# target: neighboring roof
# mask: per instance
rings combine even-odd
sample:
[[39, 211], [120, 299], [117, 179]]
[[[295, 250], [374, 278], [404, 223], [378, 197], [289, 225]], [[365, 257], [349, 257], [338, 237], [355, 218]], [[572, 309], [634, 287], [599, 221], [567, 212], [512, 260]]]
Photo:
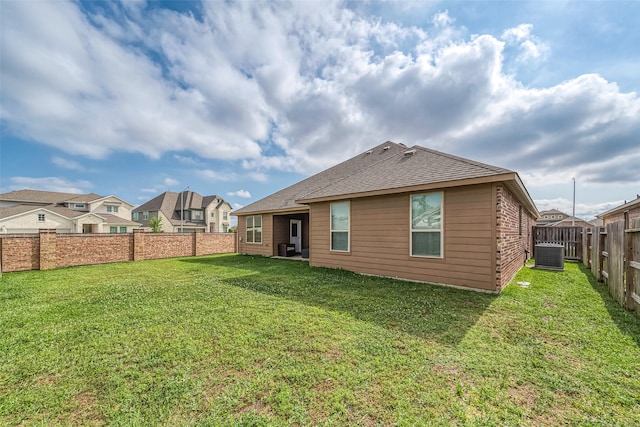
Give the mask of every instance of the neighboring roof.
[[306, 209], [305, 204], [319, 201], [394, 193], [400, 191], [412, 191], [421, 186], [439, 187], [465, 185], [477, 182], [490, 182], [505, 181], [510, 183], [509, 187], [536, 217], [538, 212], [533, 202], [517, 174], [512, 171], [429, 149], [417, 145], [410, 148], [388, 141], [349, 160], [271, 195], [232, 213], [245, 214], [256, 212]]
[[0, 200], [20, 202], [43, 203], [47, 204], [56, 203], [63, 203], [69, 201], [76, 203], [88, 202], [104, 197], [94, 193], [84, 194], [67, 193], [43, 191], [37, 190], [24, 189], [22, 190], [18, 190], [7, 193], [0, 194]]
[[597, 218], [603, 218], [607, 216], [621, 212], [623, 212], [631, 208], [640, 207], [640, 195], [638, 195], [637, 198], [629, 202], [627, 202], [621, 205], [598, 215], [597, 214]]
[[[172, 225], [181, 225], [180, 213], [181, 209], [187, 210], [196, 209], [205, 209], [213, 202], [219, 198], [220, 202], [216, 204], [216, 208], [226, 202], [216, 195], [204, 196], [192, 191], [184, 191], [180, 193], [167, 191], [159, 195], [145, 203], [135, 208], [132, 212], [155, 211], [160, 211], [168, 218]], [[192, 223], [185, 220], [184, 223], [185, 228], [187, 225], [202, 227], [202, 223]]]
[[556, 209], [553, 209], [549, 210], [541, 211], [540, 214], [541, 216], [548, 215], [557, 215], [559, 214], [564, 216], [568, 216], [567, 214], [563, 212]]
[[19, 216], [30, 212], [41, 211], [46, 211], [70, 219], [92, 215], [102, 219], [108, 224], [121, 225], [132, 225], [137, 226], [141, 225], [140, 223], [114, 215], [110, 214], [81, 211], [79, 211], [51, 204], [44, 206], [20, 205], [4, 208], [0, 208], [0, 219], [7, 219], [15, 216]]
[[577, 226], [587, 227], [591, 227], [592, 225], [591, 223], [584, 220], [580, 218], [571, 216], [567, 216], [561, 220], [547, 223], [546, 226], [549, 227], [572, 226], [572, 221]]
[[73, 203], [88, 203], [110, 198], [115, 198], [132, 207], [133, 205], [114, 195], [104, 196], [94, 193], [81, 194], [71, 193], [53, 192], [37, 190], [24, 189], [13, 191], [8, 193], [0, 194], [0, 200], [19, 203], [36, 204], [48, 205], [52, 204]]

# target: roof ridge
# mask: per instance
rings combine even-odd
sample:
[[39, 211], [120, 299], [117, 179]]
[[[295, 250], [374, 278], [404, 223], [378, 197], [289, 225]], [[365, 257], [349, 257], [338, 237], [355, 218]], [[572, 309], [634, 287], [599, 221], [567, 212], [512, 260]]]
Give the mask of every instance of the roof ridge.
[[511, 172], [515, 172], [513, 171], [502, 167], [490, 165], [485, 163], [479, 162], [466, 158], [454, 155], [429, 148], [418, 145], [415, 145], [410, 148], [413, 149], [420, 149], [424, 151], [430, 152], [434, 154], [439, 155], [463, 162], [472, 165], [480, 167], [492, 171], [501, 170]]
[[[380, 163], [403, 153], [397, 153], [384, 158], [377, 160], [370, 164], [353, 171], [351, 171], [343, 177], [335, 181], [332, 181], [323, 186], [315, 188], [303, 195], [306, 196], [315, 192], [333, 185], [338, 182], [341, 182], [347, 179], [360, 172]], [[407, 149], [407, 147], [402, 144], [396, 143], [392, 141], [387, 141], [377, 146], [372, 148], [371, 148], [334, 166], [330, 168], [320, 172], [307, 178], [308, 179], [312, 178], [317, 175], [331, 170], [337, 167], [354, 159], [355, 158], [364, 154], [371, 154], [376, 148], [383, 147], [389, 144], [393, 144], [398, 147]], [[297, 197], [297, 199], [302, 199], [305, 197]]]

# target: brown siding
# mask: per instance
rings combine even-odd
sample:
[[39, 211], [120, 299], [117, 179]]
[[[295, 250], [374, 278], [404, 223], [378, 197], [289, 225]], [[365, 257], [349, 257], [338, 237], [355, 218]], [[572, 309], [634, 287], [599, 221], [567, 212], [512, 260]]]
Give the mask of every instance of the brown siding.
[[269, 256], [273, 256], [277, 254], [277, 247], [274, 248], [273, 243], [273, 214], [262, 214], [262, 244], [246, 243], [246, 220], [247, 216], [239, 216], [237, 229], [238, 233], [238, 253], [258, 255]]
[[301, 244], [302, 248], [309, 248], [309, 214], [295, 214], [293, 215], [273, 215], [273, 239], [274, 255], [277, 255], [277, 245], [280, 243], [288, 243], [290, 239], [290, 220], [301, 220], [302, 236], [302, 240]]
[[509, 283], [524, 264], [525, 258], [525, 250], [528, 250], [531, 257], [531, 231], [536, 219], [529, 215], [507, 188], [502, 185], [497, 185], [497, 202], [496, 206], [497, 216], [497, 230], [498, 248], [496, 254], [497, 267], [496, 272], [496, 281], [497, 289], [501, 290]]
[[492, 248], [495, 218], [495, 209], [492, 184], [484, 184], [443, 190], [444, 202], [444, 256], [442, 259], [410, 257], [410, 194], [407, 193], [351, 200], [351, 253], [329, 252], [329, 202], [311, 204], [311, 265], [345, 269], [370, 274], [483, 289], [495, 291], [495, 258]]

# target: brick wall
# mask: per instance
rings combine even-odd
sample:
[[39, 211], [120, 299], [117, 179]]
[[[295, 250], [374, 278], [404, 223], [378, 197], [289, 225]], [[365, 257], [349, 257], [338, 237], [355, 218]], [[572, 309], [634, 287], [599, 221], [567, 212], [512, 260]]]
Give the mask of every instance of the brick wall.
[[508, 189], [502, 185], [498, 185], [496, 197], [497, 220], [496, 227], [497, 236], [496, 273], [496, 285], [498, 292], [509, 283], [524, 264], [525, 258], [525, 250], [529, 250], [529, 257], [532, 256], [531, 239], [531, 228], [535, 223], [535, 218], [526, 211]]
[[32, 270], [39, 269], [40, 245], [39, 235], [28, 235], [23, 234], [19, 235], [6, 235], [1, 237], [0, 244], [0, 265], [3, 271], [13, 271]]
[[[620, 221], [624, 221], [625, 209], [620, 211], [609, 215], [603, 218], [603, 225], [605, 226], [608, 224]], [[630, 220], [634, 218], [640, 218], [640, 206], [636, 206], [626, 210], [628, 214]]]
[[56, 234], [54, 230], [41, 230], [39, 234], [0, 235], [0, 272], [9, 272], [95, 264], [152, 259], [236, 252], [236, 233], [150, 233], [136, 230], [131, 234]]
[[106, 234], [100, 235], [96, 234], [87, 239], [86, 234], [60, 234], [56, 236], [56, 264], [51, 268], [93, 264], [97, 264], [127, 261], [131, 260], [133, 238], [132, 240], [130, 233], [124, 234]]
[[204, 234], [202, 233], [144, 233], [144, 254], [143, 259], [152, 259], [178, 257], [191, 256], [195, 255], [193, 239], [194, 240], [197, 234]]

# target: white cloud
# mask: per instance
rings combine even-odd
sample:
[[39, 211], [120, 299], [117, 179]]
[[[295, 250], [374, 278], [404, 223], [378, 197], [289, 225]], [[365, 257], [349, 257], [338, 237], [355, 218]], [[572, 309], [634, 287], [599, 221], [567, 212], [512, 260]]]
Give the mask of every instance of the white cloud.
[[178, 180], [168, 177], [163, 180], [164, 185], [171, 187], [171, 186], [175, 186], [179, 185], [180, 182]]
[[85, 168], [79, 163], [75, 161], [68, 159], [63, 158], [58, 156], [54, 156], [53, 158], [52, 156], [52, 163], [55, 165], [66, 169], [80, 171], [85, 171]]
[[202, 178], [212, 181], [234, 181], [238, 179], [237, 173], [233, 172], [220, 172], [209, 169], [203, 169], [201, 170], [196, 170], [195, 173]]
[[251, 196], [250, 192], [243, 189], [241, 189], [234, 192], [228, 192], [227, 195], [230, 196], [235, 196], [243, 198], [251, 198]]
[[[419, 144], [520, 171], [528, 184], [551, 183], [572, 176], [586, 182], [640, 182], [637, 136], [640, 132], [640, 101], [636, 93], [623, 93], [618, 86], [595, 74], [582, 75], [550, 87], [526, 88], [508, 66], [506, 57], [514, 54], [517, 65], [540, 64], [550, 53], [549, 45], [534, 34], [534, 27], [526, 22], [503, 31], [500, 38], [483, 33], [466, 38], [465, 31], [448, 12], [438, 12], [423, 29], [385, 21], [343, 7], [342, 1], [277, 3], [243, 2], [223, 4], [204, 1], [202, 18], [132, 4], [122, 16], [92, 15], [90, 19], [73, 2], [39, 3], [35, 9], [26, 2], [6, 2], [2, 16], [2, 119], [8, 133], [54, 146], [76, 155], [103, 157], [115, 151], [139, 152], [155, 158], [167, 152], [192, 152], [196, 157], [240, 160], [246, 176], [259, 182], [268, 179], [264, 171], [275, 170], [310, 174], [389, 139], [408, 144]], [[201, 168], [195, 157], [175, 154], [176, 161], [194, 167], [196, 175], [211, 181], [235, 181], [240, 174]]]
[[9, 186], [10, 190], [14, 190], [29, 189], [47, 191], [70, 193], [87, 193], [92, 186], [93, 186], [91, 182], [85, 180], [71, 181], [58, 177], [44, 177], [40, 178], [30, 177], [10, 177], [9, 179], [11, 183]]

